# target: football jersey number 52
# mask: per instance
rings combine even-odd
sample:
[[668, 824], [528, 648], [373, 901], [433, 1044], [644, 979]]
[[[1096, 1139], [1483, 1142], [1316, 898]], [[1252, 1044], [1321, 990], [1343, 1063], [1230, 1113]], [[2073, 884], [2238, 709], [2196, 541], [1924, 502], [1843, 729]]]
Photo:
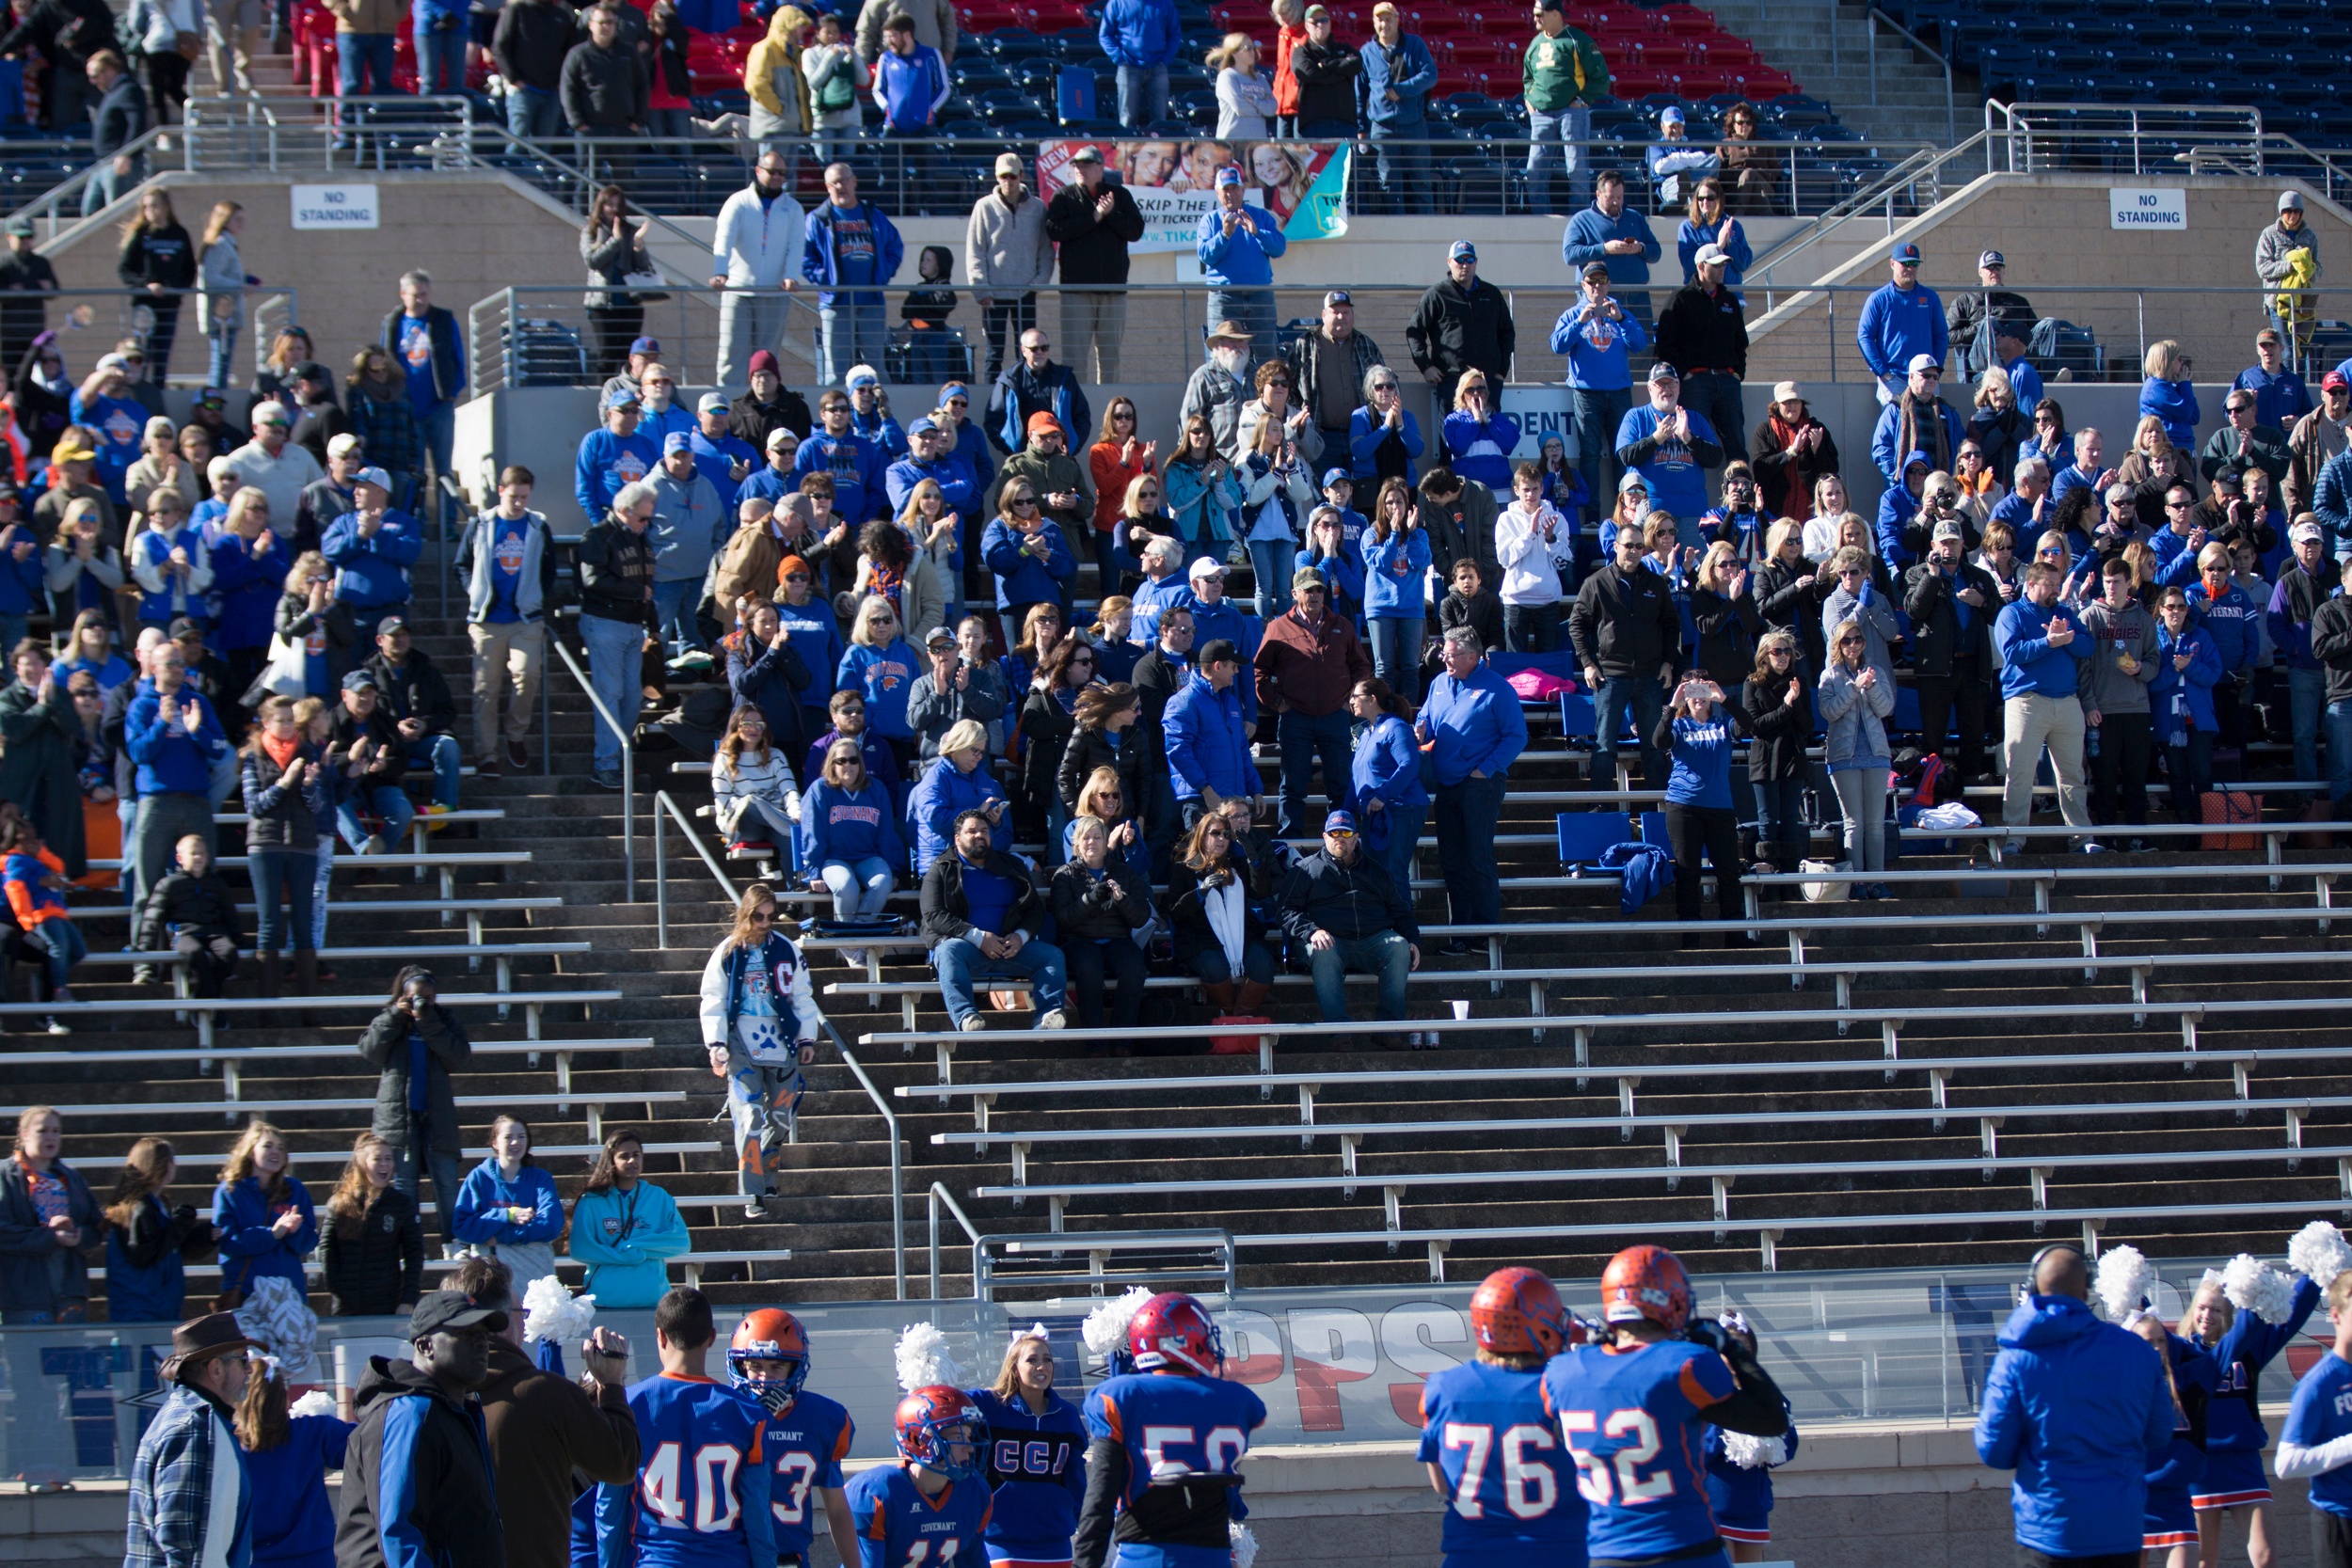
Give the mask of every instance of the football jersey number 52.
[[[1661, 1443], [1655, 1419], [1645, 1409], [1630, 1407], [1612, 1411], [1604, 1420], [1593, 1410], [1562, 1411], [1560, 1420], [1579, 1466], [1579, 1490], [1592, 1504], [1639, 1506], [1674, 1495], [1674, 1476], [1665, 1469], [1645, 1479], [1640, 1468], [1659, 1457]], [[1608, 1438], [1631, 1438], [1631, 1442], [1609, 1455], [1593, 1454], [1576, 1443], [1577, 1435], [1597, 1433]], [[1613, 1498], [1613, 1467], [1616, 1496]]]

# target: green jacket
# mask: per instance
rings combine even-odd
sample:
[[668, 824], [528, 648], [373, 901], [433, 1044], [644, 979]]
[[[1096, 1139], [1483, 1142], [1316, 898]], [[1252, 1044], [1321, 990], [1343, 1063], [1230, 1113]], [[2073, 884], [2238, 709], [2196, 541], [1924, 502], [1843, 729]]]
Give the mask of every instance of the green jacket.
[[1565, 110], [1580, 100], [1588, 105], [1609, 95], [1612, 78], [1600, 50], [1589, 36], [1570, 25], [1554, 38], [1546, 38], [1539, 30], [1527, 47], [1523, 66], [1524, 97], [1530, 110], [1551, 115]]

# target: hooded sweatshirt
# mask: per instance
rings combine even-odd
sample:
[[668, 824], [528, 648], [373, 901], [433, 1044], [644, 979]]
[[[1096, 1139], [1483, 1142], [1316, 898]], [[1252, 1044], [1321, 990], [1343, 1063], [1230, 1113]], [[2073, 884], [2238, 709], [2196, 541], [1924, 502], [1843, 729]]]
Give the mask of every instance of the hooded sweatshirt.
[[483, 1407], [476, 1396], [455, 1401], [414, 1364], [371, 1357], [353, 1402], [359, 1419], [346, 1445], [336, 1545], [338, 1568], [506, 1568], [506, 1554]]
[[2032, 1294], [2012, 1313], [1996, 1338], [2001, 1350], [1987, 1379], [1974, 1440], [1979, 1459], [1992, 1468], [2015, 1470], [2011, 1499], [2018, 1544], [2058, 1558], [2138, 1552], [2150, 1467], [2173, 1440], [2174, 1416], [2161, 1359], [2137, 1335], [2096, 1319], [2087, 1302], [2072, 1297]]

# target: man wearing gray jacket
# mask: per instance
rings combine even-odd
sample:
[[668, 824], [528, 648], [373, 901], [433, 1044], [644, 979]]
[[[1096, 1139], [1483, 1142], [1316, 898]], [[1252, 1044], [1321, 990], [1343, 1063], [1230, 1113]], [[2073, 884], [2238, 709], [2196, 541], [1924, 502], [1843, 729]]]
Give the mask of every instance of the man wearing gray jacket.
[[[2155, 619], [2135, 595], [2132, 570], [2119, 553], [2102, 566], [2102, 597], [2084, 606], [2080, 615], [2093, 643], [2093, 654], [2083, 667], [2081, 690], [2092, 782], [2091, 816], [2101, 826], [2113, 826], [2120, 819], [2128, 830], [2147, 824], [2147, 777], [2151, 759], [2152, 723], [2148, 689], [2158, 672], [2158, 639]], [[2150, 847], [2135, 834], [2125, 847], [2136, 851]]]
[[986, 350], [984, 379], [993, 382], [1003, 369], [1007, 332], [1016, 341], [1036, 325], [1036, 289], [1052, 283], [1057, 254], [1046, 233], [1046, 203], [1025, 187], [1022, 156], [1010, 151], [999, 155], [995, 165], [995, 188], [974, 204], [967, 226], [966, 249], [967, 280], [983, 309]]
[[535, 477], [528, 467], [511, 464], [499, 474], [498, 506], [476, 516], [466, 532], [455, 560], [455, 570], [468, 594], [467, 626], [473, 651], [472, 688], [477, 776], [495, 776], [499, 770], [499, 693], [503, 671], [508, 696], [503, 721], [505, 763], [519, 770], [529, 764], [526, 737], [535, 709], [545, 651], [545, 617], [556, 595], [556, 555], [547, 517], [529, 508]]

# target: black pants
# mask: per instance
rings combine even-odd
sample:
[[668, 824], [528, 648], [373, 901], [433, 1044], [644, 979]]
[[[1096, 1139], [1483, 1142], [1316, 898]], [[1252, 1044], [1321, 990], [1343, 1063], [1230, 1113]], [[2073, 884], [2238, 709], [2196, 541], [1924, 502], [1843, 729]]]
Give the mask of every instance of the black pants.
[[1743, 917], [1740, 885], [1741, 870], [1736, 809], [1683, 805], [1670, 800], [1663, 805], [1666, 824], [1676, 861], [1675, 895], [1677, 920], [1692, 921], [1702, 917], [1701, 853], [1715, 868], [1719, 918], [1732, 922]]
[[1103, 941], [1071, 940], [1062, 943], [1070, 992], [1076, 1002], [1081, 1028], [1105, 1028], [1104, 1005], [1106, 978], [1115, 982], [1109, 1027], [1131, 1030], [1138, 1025], [1145, 990], [1147, 963], [1142, 950], [1130, 937]]
[[596, 340], [596, 356], [593, 373], [599, 383], [627, 368], [630, 344], [642, 334], [644, 316], [644, 306], [628, 304], [590, 307], [587, 311]]
[[1031, 292], [1009, 297], [996, 296], [984, 309], [984, 332], [986, 340], [984, 380], [993, 385], [1007, 358], [1006, 342], [1008, 328], [1013, 341], [1013, 354], [1017, 360], [1019, 337], [1036, 325], [1036, 295]]
[[2313, 1507], [2311, 1511], [2312, 1559], [2316, 1568], [2352, 1568], [2352, 1519]]
[[2152, 733], [2150, 714], [2106, 713], [2098, 729], [2098, 752], [2091, 760], [2093, 820], [2102, 825], [2117, 824], [2120, 794], [2121, 821], [2126, 826], [2144, 826], [2147, 822], [2148, 801], [2147, 782], [2152, 757]]
[[2019, 1568], [2137, 1568], [2143, 1559], [2140, 1551], [2062, 1557], [2046, 1554], [2021, 1544], [2018, 1548]]
[[174, 49], [144, 54], [155, 123], [161, 127], [178, 124], [183, 121], [186, 87], [191, 62]]
[[[1988, 768], [1986, 752], [1988, 689], [1974, 660], [1957, 662], [1954, 675], [1915, 677], [1915, 687], [1922, 718], [1923, 749], [1936, 752], [1957, 768], [1963, 781], [1983, 777]], [[1947, 739], [1954, 719], [1957, 722], [1957, 745]]]
[[2216, 705], [2218, 735], [2217, 745], [2220, 749], [2242, 749], [2248, 738], [2248, 718], [2251, 704], [2250, 684], [2242, 687], [2235, 676], [2226, 676], [2213, 688], [2212, 695]]

